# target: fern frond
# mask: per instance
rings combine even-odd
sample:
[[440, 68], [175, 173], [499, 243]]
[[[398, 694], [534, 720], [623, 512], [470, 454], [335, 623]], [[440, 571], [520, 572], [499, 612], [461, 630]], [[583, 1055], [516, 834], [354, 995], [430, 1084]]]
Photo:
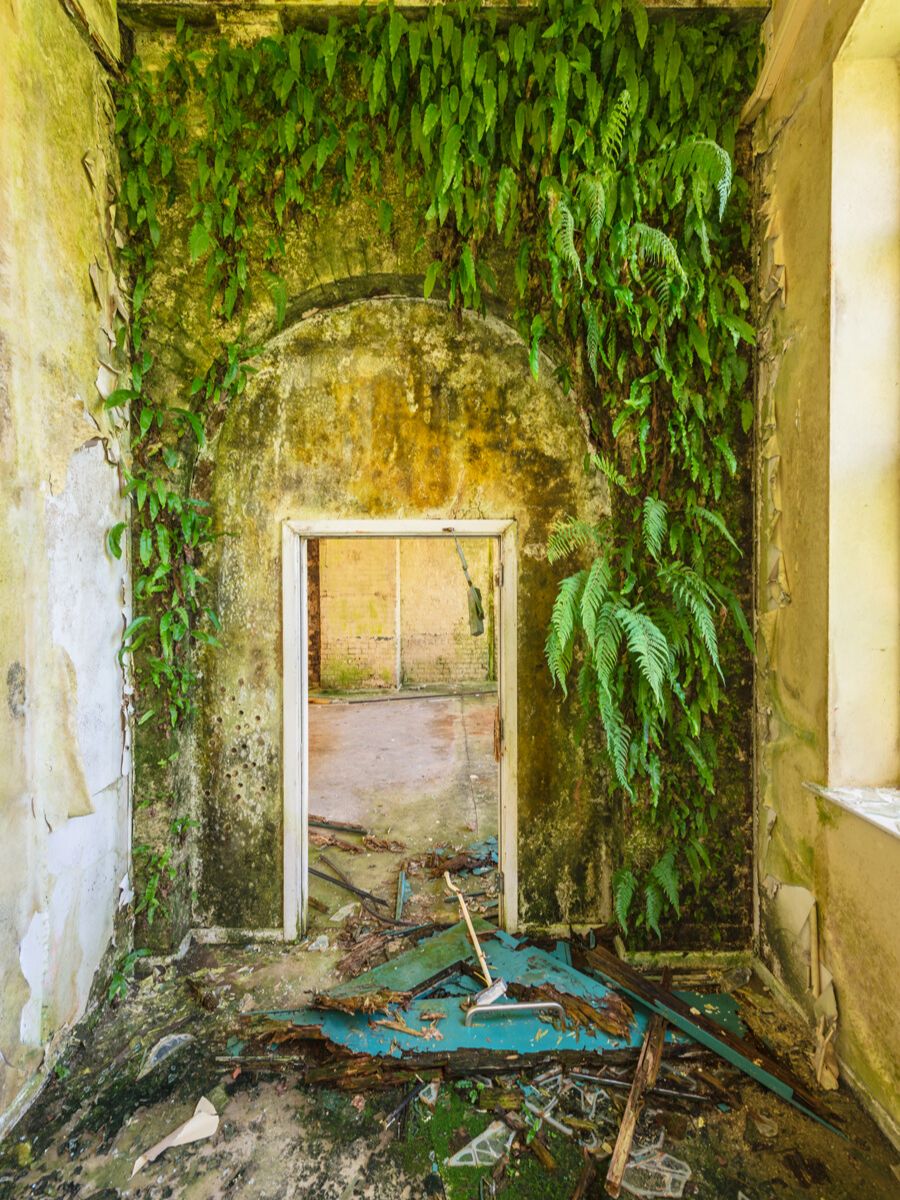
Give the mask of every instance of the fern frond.
[[595, 379], [597, 378], [598, 358], [600, 350], [600, 337], [599, 326], [594, 306], [585, 298], [582, 308], [586, 329], [586, 339], [588, 362]]
[[590, 568], [581, 596], [580, 605], [581, 624], [592, 651], [595, 644], [595, 628], [599, 609], [608, 592], [611, 580], [611, 570], [605, 557], [597, 557]]
[[662, 856], [652, 867], [650, 872], [651, 876], [659, 885], [676, 914], [680, 914], [680, 899], [679, 895], [680, 883], [678, 870], [676, 864], [674, 850], [669, 849]]
[[690, 616], [694, 628], [718, 673], [722, 674], [719, 658], [717, 634], [713, 617], [714, 603], [712, 592], [698, 574], [683, 564], [672, 564], [659, 574], [675, 600]]
[[602, 539], [600, 526], [575, 518], [566, 518], [554, 524], [548, 539], [547, 552], [548, 562], [552, 564], [586, 546], [600, 544]]
[[601, 134], [601, 154], [606, 161], [613, 163], [617, 161], [620, 155], [631, 109], [630, 93], [626, 89], [620, 95], [607, 116]]
[[640, 261], [648, 261], [664, 268], [686, 280], [686, 275], [674, 243], [663, 231], [640, 222], [636, 222], [630, 227], [629, 234], [633, 256]]
[[556, 251], [562, 261], [582, 280], [581, 264], [574, 240], [575, 227], [573, 214], [565, 200], [559, 200], [553, 212], [552, 223]]
[[607, 740], [607, 753], [615, 774], [617, 781], [630, 798], [634, 799], [634, 793], [630, 782], [628, 769], [631, 740], [631, 732], [626, 723], [619, 708], [608, 687], [602, 684], [597, 689], [598, 710]]
[[605, 222], [607, 202], [604, 182], [599, 174], [581, 176], [580, 187], [582, 194], [582, 201], [588, 213], [590, 228], [595, 240], [599, 240]]
[[713, 527], [741, 554], [740, 548], [728, 529], [727, 524], [718, 512], [697, 504], [691, 508], [691, 514]]
[[504, 165], [499, 173], [495, 195], [494, 210], [497, 232], [501, 233], [504, 225], [516, 178], [514, 172], [508, 165]]
[[719, 199], [718, 218], [722, 219], [732, 186], [733, 174], [732, 162], [728, 153], [712, 139], [697, 137], [684, 141], [675, 151], [672, 158], [672, 169], [682, 174], [692, 171], [706, 183], [715, 188]]
[[715, 790], [712, 769], [699, 747], [691, 739], [683, 738], [680, 744], [693, 763], [707, 791], [711, 793]]
[[652, 876], [645, 887], [645, 919], [648, 927], [661, 939], [661, 933], [659, 922], [664, 906], [664, 894], [658, 882]]
[[548, 665], [555, 683], [559, 684], [564, 694], [568, 694], [566, 679], [572, 665], [575, 630], [579, 614], [580, 598], [587, 576], [587, 571], [581, 571], [561, 581], [551, 615], [545, 650]]
[[622, 867], [614, 873], [612, 882], [613, 886], [615, 915], [623, 931], [628, 932], [627, 920], [635, 892], [637, 888], [637, 880], [630, 868]]
[[629, 650], [636, 660], [641, 674], [646, 681], [659, 705], [663, 705], [663, 685], [670, 675], [672, 664], [671, 648], [665, 636], [647, 614], [638, 609], [620, 605], [615, 612], [624, 629]]
[[593, 630], [593, 662], [599, 686], [609, 686], [618, 663], [623, 631], [616, 614], [616, 602], [607, 600], [601, 606], [595, 619]]
[[654, 559], [658, 559], [667, 531], [667, 504], [656, 496], [647, 496], [644, 501], [643, 510], [643, 537], [645, 545]]

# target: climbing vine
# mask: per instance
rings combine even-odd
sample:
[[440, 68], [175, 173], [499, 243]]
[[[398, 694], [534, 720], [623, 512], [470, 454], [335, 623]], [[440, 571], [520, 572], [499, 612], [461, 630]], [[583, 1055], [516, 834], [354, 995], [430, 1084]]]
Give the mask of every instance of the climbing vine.
[[[624, 861], [615, 877], [616, 913], [624, 928], [632, 916], [658, 932], [666, 909], [678, 910], [684, 872], [698, 885], [710, 863], [705, 838], [716, 795], [716, 717], [724, 683], [719, 642], [727, 620], [753, 646], [735, 591], [741, 552], [725, 518], [752, 409], [744, 397], [751, 329], [744, 258], [750, 238], [747, 183], [733, 170], [738, 112], [756, 64], [755, 31], [722, 18], [651, 20], [638, 0], [545, 0], [509, 22], [474, 3], [434, 6], [414, 20], [393, 7], [361, 8], [356, 18], [239, 45], [201, 40], [181, 25], [169, 62], [154, 71], [133, 60], [118, 100], [125, 255], [133, 278], [130, 379], [106, 403], [131, 408], [133, 459], [124, 480], [135, 507], [135, 615], [122, 648], [137, 653], [139, 719], [178, 724], [192, 713], [194, 644], [217, 644], [218, 621], [203, 572], [203, 551], [219, 533], [192, 488], [193, 465], [212, 425], [246, 385], [253, 363], [238, 330], [252, 299], [268, 294], [276, 326], [284, 322], [288, 297], [283, 272], [286, 230], [362, 192], [373, 199], [382, 236], [389, 237], [395, 220], [384, 179], [398, 179], [431, 261], [424, 273], [423, 295], [445, 295], [449, 306], [483, 311], [488, 301], [506, 304], [525, 337], [536, 376], [543, 348], [557, 365], [558, 381], [589, 416], [594, 450], [585, 468], [603, 473], [609, 485], [609, 511], [592, 524], [563, 520], [550, 537], [550, 561], [579, 560], [560, 585], [546, 643], [550, 673], [564, 693], [573, 675], [583, 715], [600, 727], [610, 784], [651, 815], [660, 834], [652, 857]], [[201, 267], [221, 350], [185, 397], [156, 394], [151, 284], [171, 205], [189, 203], [188, 257]], [[123, 525], [110, 532], [111, 553], [122, 554]], [[498, 263], [511, 266], [509, 284], [497, 284]]]

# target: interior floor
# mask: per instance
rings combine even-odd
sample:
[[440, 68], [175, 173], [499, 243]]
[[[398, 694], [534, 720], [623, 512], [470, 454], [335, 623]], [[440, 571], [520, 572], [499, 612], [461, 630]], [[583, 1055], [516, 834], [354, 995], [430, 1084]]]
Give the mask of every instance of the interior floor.
[[[492, 1119], [476, 1111], [477, 1089], [444, 1084], [435, 1114], [417, 1103], [405, 1132], [385, 1124], [407, 1089], [340, 1092], [304, 1084], [301, 1067], [246, 1064], [237, 1070], [227, 1050], [243, 1033], [255, 1010], [294, 1008], [324, 981], [319, 973], [326, 957], [294, 946], [253, 944], [242, 947], [192, 946], [184, 959], [172, 964], [139, 964], [142, 977], [115, 1006], [103, 1005], [76, 1030], [41, 1097], [7, 1141], [0, 1143], [0, 1200], [113, 1200], [133, 1196], [198, 1200], [244, 1197], [260, 1200], [414, 1200], [433, 1194], [435, 1166], [440, 1170], [446, 1200], [472, 1200], [478, 1193], [467, 1172], [444, 1167], [444, 1155], [472, 1135], [473, 1122]], [[827, 1098], [846, 1141], [741, 1075], [733, 1074], [723, 1104], [688, 1113], [659, 1101], [647, 1105], [639, 1120], [637, 1139], [651, 1140], [665, 1133], [665, 1149], [688, 1164], [692, 1173], [684, 1194], [698, 1200], [890, 1200], [897, 1196], [896, 1152], [859, 1106], [846, 1082]], [[754, 979], [735, 992], [743, 1018], [755, 1036], [813, 1087], [811, 1034]], [[545, 1138], [559, 1166], [548, 1172], [532, 1153], [521, 1152], [501, 1194], [511, 1200], [571, 1200], [583, 1164], [579, 1149], [551, 1127]], [[204, 1094], [221, 1117], [214, 1137], [171, 1149], [132, 1179], [136, 1157], [189, 1117]], [[676, 986], [714, 992], [730, 985], [723, 976], [692, 977], [676, 971]], [[151, 1047], [170, 1034], [182, 1038], [176, 1051], [141, 1076]]]
[[[309, 708], [310, 867], [334, 876], [336, 867], [352, 885], [384, 900], [382, 905], [363, 904], [346, 889], [315, 876], [310, 877], [310, 929], [328, 930], [336, 913], [364, 917], [373, 908], [394, 917], [402, 871], [405, 884], [401, 918], [414, 923], [447, 923], [459, 913], [442, 880], [442, 864], [461, 865], [460, 856], [468, 855], [474, 863], [456, 879], [472, 899], [472, 909], [489, 915], [497, 910], [498, 767], [494, 755], [494, 728], [498, 702], [496, 690], [485, 687], [442, 694], [395, 693], [377, 698], [317, 698]], [[357, 826], [364, 834], [343, 826]]]

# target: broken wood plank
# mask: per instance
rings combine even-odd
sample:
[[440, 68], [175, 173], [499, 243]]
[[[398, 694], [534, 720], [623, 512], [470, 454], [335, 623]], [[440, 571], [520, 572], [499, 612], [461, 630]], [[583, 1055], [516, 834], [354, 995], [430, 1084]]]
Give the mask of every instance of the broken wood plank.
[[[628, 1162], [637, 1122], [643, 1107], [645, 1091], [656, 1084], [661, 1060], [665, 1036], [665, 1019], [658, 1013], [653, 1013], [649, 1022], [606, 1176], [606, 1189], [608, 1196], [619, 1197], [624, 1172]], [[661, 986], [667, 989], [671, 980], [671, 971], [666, 967], [663, 972]]]
[[581, 954], [587, 966], [599, 976], [653, 1012], [662, 1015], [668, 1023], [685, 1033], [695, 1041], [716, 1053], [762, 1085], [835, 1132], [842, 1135], [833, 1117], [791, 1071], [748, 1042], [725, 1029], [699, 1011], [691, 1008], [670, 991], [661, 987], [643, 976], [627, 963], [599, 947], [582, 949]]
[[336, 831], [366, 835], [370, 833], [368, 828], [357, 823], [345, 821], [313, 815], [309, 815], [307, 820], [309, 826]]

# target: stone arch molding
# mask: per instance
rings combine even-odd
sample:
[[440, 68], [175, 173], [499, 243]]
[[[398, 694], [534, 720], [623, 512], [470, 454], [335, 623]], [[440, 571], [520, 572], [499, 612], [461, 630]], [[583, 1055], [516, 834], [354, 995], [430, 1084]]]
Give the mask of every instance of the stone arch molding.
[[554, 520], [567, 513], [597, 517], [604, 507], [604, 489], [585, 473], [586, 430], [573, 402], [562, 395], [546, 359], [538, 382], [530, 374], [526, 347], [515, 331], [497, 317], [450, 313], [443, 303], [396, 295], [355, 301], [308, 314], [270, 340], [255, 362], [256, 373], [203, 453], [195, 476], [218, 528], [226, 531], [208, 565], [222, 619], [224, 650], [207, 653], [200, 664], [200, 708], [189, 769], [198, 827], [195, 924], [248, 930], [279, 927], [281, 912], [281, 525], [284, 520], [395, 518], [514, 519], [519, 551], [518, 600], [520, 870], [535, 893], [553, 894], [552, 880], [585, 838], [583, 823], [554, 824], [552, 839], [544, 835], [548, 794], [572, 793], [583, 767], [543, 664], [543, 645], [558, 572], [546, 563], [545, 540]]

